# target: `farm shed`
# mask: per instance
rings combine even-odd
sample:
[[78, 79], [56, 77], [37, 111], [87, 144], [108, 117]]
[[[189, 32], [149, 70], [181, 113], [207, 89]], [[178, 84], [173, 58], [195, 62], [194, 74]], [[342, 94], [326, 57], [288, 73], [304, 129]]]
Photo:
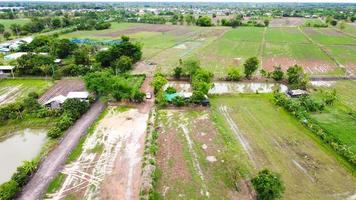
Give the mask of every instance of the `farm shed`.
[[68, 99], [73, 99], [73, 98], [82, 100], [83, 101], [88, 100], [89, 94], [88, 92], [84, 91], [81, 91], [77, 92], [69, 92], [67, 96]]
[[68, 97], [66, 97], [62, 95], [57, 95], [59, 96], [56, 96], [52, 98], [43, 104], [46, 106], [53, 109], [60, 108], [60, 106], [64, 103], [67, 98]]
[[295, 90], [289, 90], [288, 89], [287, 94], [292, 97], [297, 97], [307, 95], [308, 93], [307, 91], [299, 89]]
[[6, 76], [10, 75], [14, 76], [13, 71], [13, 69], [16, 67], [12, 66], [0, 66], [0, 77], [8, 77]]
[[27, 52], [18, 52], [16, 53], [15, 53], [4, 56], [4, 60], [14, 60], [22, 56], [23, 55], [27, 54]]

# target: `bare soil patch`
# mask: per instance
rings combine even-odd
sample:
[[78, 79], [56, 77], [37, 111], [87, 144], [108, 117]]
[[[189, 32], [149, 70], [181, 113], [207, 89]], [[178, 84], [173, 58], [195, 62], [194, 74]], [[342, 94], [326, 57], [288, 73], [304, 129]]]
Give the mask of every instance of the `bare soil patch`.
[[15, 101], [20, 94], [21, 96], [21, 94], [23, 90], [22, 85], [17, 85], [19, 86], [10, 87], [6, 87], [2, 89], [1, 88], [0, 94], [1, 92], [0, 99], [0, 105], [2, 105], [10, 103], [15, 102]]
[[135, 26], [127, 28], [128, 29], [114, 31], [110, 32], [96, 34], [96, 36], [101, 37], [118, 37], [124, 35], [132, 34], [140, 32], [156, 32], [167, 33], [169, 32], [177, 36], [184, 35], [192, 31], [190, 27], [184, 26], [164, 25], [149, 24], [145, 24], [143, 25]]
[[304, 18], [290, 17], [284, 17], [282, 18], [276, 18], [271, 21], [269, 25], [271, 27], [294, 27], [299, 26], [303, 24], [305, 20]]
[[328, 28], [324, 29], [323, 28], [321, 32], [329, 36], [345, 36], [345, 34], [341, 32], [334, 29]]
[[345, 64], [346, 70], [349, 74], [354, 75], [356, 72], [356, 63], [348, 62], [350, 63], [347, 63]]
[[289, 67], [294, 65], [297, 64], [303, 67], [306, 72], [310, 74], [315, 74], [326, 73], [335, 70], [336, 66], [333, 64], [329, 62], [320, 60], [299, 60], [293, 59], [286, 57], [273, 57], [271, 58], [263, 59], [263, 68], [267, 70], [268, 71], [273, 71], [274, 67], [280, 65], [285, 72]]
[[85, 90], [85, 85], [83, 81], [84, 80], [76, 79], [71, 80], [67, 79], [69, 80], [60, 80], [53, 86], [44, 94], [38, 99], [38, 102], [41, 104], [45, 103], [45, 102], [54, 97], [60, 95], [66, 96], [69, 92], [77, 91], [81, 91]]
[[312, 28], [304, 28], [303, 30], [307, 35], [311, 36], [315, 35], [319, 35], [320, 33], [314, 29]]

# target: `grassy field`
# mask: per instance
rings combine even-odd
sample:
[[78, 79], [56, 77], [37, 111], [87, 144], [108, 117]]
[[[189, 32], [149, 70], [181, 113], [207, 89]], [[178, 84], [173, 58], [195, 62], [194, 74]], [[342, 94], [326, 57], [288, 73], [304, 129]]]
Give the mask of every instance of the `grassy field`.
[[306, 129], [293, 117], [283, 110], [274, 106], [270, 100], [268, 95], [238, 95], [240, 96], [220, 97], [216, 97], [212, 98], [212, 108], [216, 117], [222, 121], [222, 126], [230, 127], [232, 132], [239, 136], [241, 146], [244, 147], [244, 152], [250, 158], [244, 161], [251, 164], [250, 172], [255, 173], [262, 168], [269, 168], [281, 174], [286, 190], [283, 199], [344, 199], [354, 194], [356, 179], [338, 163], [332, 155], [334, 153], [327, 149]]
[[0, 80], [0, 106], [5, 104], [8, 103], [14, 102], [23, 98], [27, 96], [29, 93], [34, 92], [40, 94], [44, 93], [46, 89], [53, 85], [53, 81], [49, 80], [41, 79], [2, 79], [4, 80]]
[[197, 57], [201, 60], [202, 66], [211, 71], [217, 76], [221, 76], [225, 75], [228, 67], [236, 66], [240, 66], [248, 58], [254, 56], [258, 56], [261, 45], [262, 38], [263, 32], [263, 28], [241, 27], [235, 29], [231, 29], [226, 32], [208, 45], [200, 49], [197, 53]]
[[290, 44], [299, 43], [310, 43], [304, 35], [295, 27], [291, 27], [289, 28], [268, 28], [267, 32], [266, 33], [266, 40], [267, 42], [276, 43], [292, 43]]
[[356, 123], [355, 119], [356, 107], [356, 98], [353, 94], [356, 89], [355, 83], [351, 81], [338, 81], [330, 88], [323, 88], [324, 90], [328, 90], [335, 89], [337, 92], [338, 101], [332, 106], [326, 107], [326, 110], [321, 113], [316, 113], [311, 116], [317, 121], [319, 125], [331, 134], [341, 141], [341, 143], [345, 144], [350, 147], [352, 152], [356, 153]]
[[238, 180], [243, 181], [248, 174], [245, 164], [240, 158], [246, 159], [234, 140], [231, 140], [232, 136], [227, 132], [223, 132], [219, 135], [218, 127], [215, 127], [210, 110], [198, 110], [188, 109], [186, 110], [160, 110], [158, 113], [158, 122], [160, 127], [158, 142], [159, 149], [157, 154], [158, 178], [156, 193], [164, 199], [177, 199], [177, 196], [184, 199], [205, 199], [209, 196], [212, 199], [230, 199], [234, 198], [247, 199], [247, 194], [243, 184], [240, 192], [236, 191], [231, 183], [230, 179], [233, 173], [227, 170], [230, 167], [236, 169], [236, 172], [240, 173]]
[[331, 55], [337, 59], [341, 64], [345, 66], [346, 70], [351, 73], [354, 74], [356, 73], [356, 47], [352, 45], [329, 45], [324, 47], [329, 51]]
[[355, 44], [356, 42], [356, 38], [354, 38], [345, 34], [339, 32], [331, 28], [304, 28], [305, 32], [315, 41], [323, 45], [345, 45], [350, 44], [348, 45]]
[[346, 27], [343, 31], [350, 34], [354, 35], [356, 38], [356, 24], [355, 23], [351, 24], [347, 23], [346, 26]]

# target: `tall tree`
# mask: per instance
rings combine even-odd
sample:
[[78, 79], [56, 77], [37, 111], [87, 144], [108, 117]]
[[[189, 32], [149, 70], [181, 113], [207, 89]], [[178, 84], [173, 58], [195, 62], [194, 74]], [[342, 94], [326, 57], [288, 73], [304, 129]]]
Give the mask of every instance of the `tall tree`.
[[245, 61], [244, 66], [244, 71], [245, 75], [248, 79], [251, 78], [252, 75], [258, 68], [259, 61], [258, 61], [257, 57], [252, 57], [250, 58], [249, 58]]

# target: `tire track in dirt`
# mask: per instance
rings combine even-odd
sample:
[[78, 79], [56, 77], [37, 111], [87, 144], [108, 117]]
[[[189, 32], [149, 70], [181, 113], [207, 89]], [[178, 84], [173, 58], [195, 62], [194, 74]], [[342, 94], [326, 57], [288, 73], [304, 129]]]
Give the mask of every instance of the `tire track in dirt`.
[[204, 195], [209, 198], [209, 192], [207, 188], [205, 178], [203, 172], [203, 171], [198, 160], [198, 156], [193, 147], [193, 142], [189, 134], [189, 131], [185, 124], [181, 124], [180, 127], [183, 131], [186, 141], [187, 139], [189, 151], [193, 156], [193, 165], [195, 169], [198, 173], [202, 183], [202, 187], [201, 194]]
[[259, 168], [254, 155], [253, 156], [253, 151], [248, 141], [243, 135], [236, 124], [231, 117], [228, 111], [228, 110], [227, 106], [223, 105], [221, 105], [218, 110], [224, 117], [227, 121], [230, 126], [231, 129], [247, 154], [249, 158], [253, 165], [253, 167], [258, 169]]

